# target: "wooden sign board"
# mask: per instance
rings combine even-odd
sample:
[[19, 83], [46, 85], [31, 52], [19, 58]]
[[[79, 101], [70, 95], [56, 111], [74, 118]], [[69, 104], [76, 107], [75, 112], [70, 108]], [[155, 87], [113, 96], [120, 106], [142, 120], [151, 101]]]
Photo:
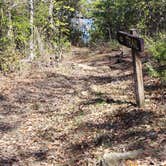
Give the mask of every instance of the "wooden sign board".
[[143, 39], [133, 35], [129, 34], [125, 32], [119, 31], [117, 34], [117, 38], [120, 44], [124, 45], [135, 50], [140, 52], [144, 51], [144, 41]]
[[143, 74], [142, 71], [142, 64], [140, 56], [139, 56], [141, 51], [142, 53], [144, 50], [144, 40], [141, 38], [139, 38], [137, 33], [136, 29], [131, 29], [131, 34], [129, 34], [125, 32], [119, 31], [117, 34], [117, 38], [120, 44], [124, 45], [132, 49], [133, 65], [134, 72], [135, 88], [136, 102], [138, 107], [140, 107], [140, 108], [144, 106], [145, 99], [144, 94]]

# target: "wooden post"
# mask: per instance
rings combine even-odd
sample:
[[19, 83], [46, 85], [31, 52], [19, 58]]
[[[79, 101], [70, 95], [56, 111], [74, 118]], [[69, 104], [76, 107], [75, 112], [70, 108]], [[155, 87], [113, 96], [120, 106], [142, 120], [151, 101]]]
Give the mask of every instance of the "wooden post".
[[[137, 51], [134, 49], [132, 49], [133, 65], [134, 71], [134, 75], [135, 87], [136, 101], [139, 108], [140, 106], [140, 108], [144, 106], [145, 99], [144, 94], [144, 86], [143, 81], [142, 66], [141, 57], [140, 59], [141, 52]], [[132, 35], [137, 36], [138, 36], [136, 29], [131, 29], [130, 32]]]

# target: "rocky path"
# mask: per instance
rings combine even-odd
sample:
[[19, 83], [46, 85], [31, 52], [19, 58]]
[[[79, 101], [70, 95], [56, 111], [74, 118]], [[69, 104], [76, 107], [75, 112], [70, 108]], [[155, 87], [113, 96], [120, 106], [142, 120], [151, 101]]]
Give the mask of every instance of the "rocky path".
[[0, 85], [0, 166], [37, 166], [42, 165], [49, 166], [89, 166], [94, 165], [95, 161], [106, 151], [116, 151], [121, 152], [130, 150], [143, 149], [147, 152], [145, 157], [136, 161], [138, 165], [164, 165], [166, 149], [165, 130], [166, 125], [165, 112], [165, 92], [160, 86], [154, 85], [155, 80], [152, 80], [145, 76], [146, 106], [144, 109], [138, 109], [135, 104], [133, 89], [132, 68], [131, 57], [127, 55], [122, 58], [119, 51], [108, 52], [106, 51], [91, 51], [85, 48], [73, 48], [71, 55], [65, 57], [62, 63], [55, 67], [38, 69], [34, 68], [25, 76], [20, 76], [16, 75], [2, 79]]

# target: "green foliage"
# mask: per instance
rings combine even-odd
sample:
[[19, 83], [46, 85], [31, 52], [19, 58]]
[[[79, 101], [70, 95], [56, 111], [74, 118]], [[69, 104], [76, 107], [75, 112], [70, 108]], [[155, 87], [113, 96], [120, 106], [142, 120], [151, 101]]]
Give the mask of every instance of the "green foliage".
[[99, 43], [104, 41], [105, 39], [104, 35], [105, 37], [105, 35], [102, 30], [99, 29], [101, 28], [96, 27], [96, 28], [91, 30], [90, 33], [91, 39], [91, 43]]
[[3, 51], [8, 44], [9, 44], [9, 40], [5, 34], [7, 33], [7, 26], [8, 28], [7, 21], [7, 17], [5, 15], [5, 10], [4, 12], [5, 8], [3, 8], [3, 4], [1, 1], [0, 6], [0, 51]]
[[118, 30], [122, 30], [127, 31], [131, 28], [135, 28], [140, 29], [140, 31], [146, 35], [155, 35], [155, 34], [165, 30], [166, 28], [166, 13], [165, 9], [166, 7], [166, 3], [163, 2], [163, 0], [157, 0], [159, 1], [151, 0], [148, 1], [144, 0], [131, 0], [133, 1], [127, 0], [115, 0], [117, 1], [109, 0], [99, 0], [95, 1], [91, 1], [93, 2], [91, 6], [91, 17], [93, 17], [95, 21], [95, 27], [96, 25], [98, 31], [103, 32], [99, 35], [103, 35], [106, 40], [110, 40], [110, 36], [112, 38], [116, 38], [116, 34]]
[[1, 37], [0, 40], [0, 50], [1, 52], [5, 50], [7, 46], [8, 44], [9, 46], [10, 42], [9, 38], [5, 37]]
[[148, 46], [149, 51], [152, 55], [152, 60], [154, 60], [150, 63], [147, 63], [148, 70], [150, 74], [151, 75], [155, 77], [158, 77], [165, 81], [166, 81], [166, 36], [163, 34], [159, 36], [161, 37], [155, 40], [151, 38], [148, 38], [146, 39]]
[[120, 45], [118, 41], [116, 40], [110, 40], [108, 43], [109, 47], [113, 50], [119, 50], [120, 49]]
[[20, 52], [16, 51], [12, 48], [9, 46], [4, 52], [0, 52], [0, 70], [4, 72], [3, 73], [13, 72], [14, 70], [18, 69], [19, 65], [18, 66], [19, 62], [19, 61], [21, 57], [21, 56]]
[[[79, 1], [71, 0], [72, 1], [59, 0], [47, 1], [43, 1], [35, 0], [34, 3], [34, 34], [33, 39], [35, 44], [34, 51], [37, 55], [41, 54], [42, 50], [47, 49], [46, 52], [57, 54], [62, 54], [66, 50], [70, 48], [69, 38], [71, 30], [70, 23], [71, 18], [75, 15], [77, 9], [79, 9]], [[13, 0], [11, 1], [8, 0], [0, 2], [0, 56], [1, 54], [0, 61], [0, 70], [9, 71], [13, 63], [19, 59], [29, 56], [29, 44], [31, 33], [30, 24], [29, 1], [23, 1], [19, 0], [15, 1]], [[50, 5], [53, 5], [53, 10], [50, 16]], [[38, 46], [40, 43], [42, 46]], [[53, 2], [53, 4], [50, 3]]]
[[24, 54], [26, 46], [27, 46], [30, 34], [29, 25], [29, 18], [28, 11], [26, 8], [26, 6], [18, 3], [14, 4], [14, 2], [8, 3], [4, 1], [0, 3], [0, 69], [1, 71], [6, 72], [13, 71], [17, 66], [19, 59], [25, 56]]
[[[57, 49], [57, 45], [61, 47], [62, 43], [63, 40], [65, 45], [67, 43], [69, 43], [65, 40], [69, 40], [70, 32], [71, 32], [70, 21], [73, 16], [75, 12], [76, 5], [78, 2], [73, 1], [67, 2], [69, 1], [59, 0], [55, 0], [53, 4], [53, 11], [52, 16], [49, 16], [48, 12], [49, 10], [49, 3], [46, 4], [45, 2], [40, 2], [40, 0], [37, 4], [39, 5], [36, 8], [35, 21], [36, 26], [40, 28], [39, 29], [40, 32], [43, 36], [43, 38], [48, 48], [52, 47]], [[53, 24], [50, 23], [51, 18], [53, 20]], [[47, 12], [42, 12], [45, 11]]]
[[35, 7], [35, 26], [39, 27], [40, 30], [44, 28], [46, 25], [47, 27], [49, 14], [48, 12], [49, 8], [48, 10], [49, 4], [47, 4], [43, 1], [38, 1], [40, 2], [36, 2]]
[[24, 49], [25, 49], [27, 43], [29, 39], [30, 33], [29, 27], [30, 27], [28, 18], [26, 17], [20, 16], [16, 16], [12, 19], [14, 19], [13, 22], [12, 27], [13, 25], [13, 33], [14, 37], [13, 35], [14, 42], [16, 46], [16, 49], [19, 49], [20, 51]]

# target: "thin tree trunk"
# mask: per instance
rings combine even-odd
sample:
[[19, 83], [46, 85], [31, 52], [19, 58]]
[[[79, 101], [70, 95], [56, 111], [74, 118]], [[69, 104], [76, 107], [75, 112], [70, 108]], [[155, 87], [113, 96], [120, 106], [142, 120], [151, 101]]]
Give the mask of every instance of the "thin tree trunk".
[[12, 39], [12, 24], [11, 13], [11, 9], [9, 7], [8, 12], [8, 28], [7, 37], [10, 39]]
[[3, 34], [2, 31], [2, 21], [4, 16], [3, 15], [3, 10], [4, 9], [0, 8], [0, 36], [1, 38]]
[[29, 0], [30, 10], [30, 29], [31, 33], [30, 40], [30, 54], [28, 59], [31, 60], [33, 60], [35, 56], [34, 51], [34, 0]]
[[12, 13], [11, 13], [13, 8], [15, 8], [18, 4], [15, 2], [11, 1], [10, 0], [9, 5], [7, 12], [8, 22], [8, 27], [7, 36], [12, 42], [13, 38], [13, 33], [12, 18]]
[[109, 37], [110, 42], [112, 38], [111, 37], [111, 31], [109, 27], [107, 28], [109, 36]]
[[7, 10], [8, 23], [8, 27], [7, 36], [10, 40], [12, 40], [13, 34], [12, 28], [13, 30], [12, 23], [12, 14], [11, 13], [12, 9], [16, 7], [17, 5], [18, 4], [12, 1], [10, 1], [9, 4], [9, 6]]
[[106, 25], [109, 26], [105, 28], [108, 30], [109, 39], [111, 42], [112, 37], [111, 32], [111, 28], [109, 24]]
[[51, 27], [54, 28], [53, 23], [53, 0], [50, 0], [49, 11], [49, 19]]
[[46, 53], [45, 52], [42, 40], [39, 32], [37, 27], [35, 27], [34, 30], [34, 35], [37, 42], [37, 43], [39, 50], [41, 56], [42, 56]]

